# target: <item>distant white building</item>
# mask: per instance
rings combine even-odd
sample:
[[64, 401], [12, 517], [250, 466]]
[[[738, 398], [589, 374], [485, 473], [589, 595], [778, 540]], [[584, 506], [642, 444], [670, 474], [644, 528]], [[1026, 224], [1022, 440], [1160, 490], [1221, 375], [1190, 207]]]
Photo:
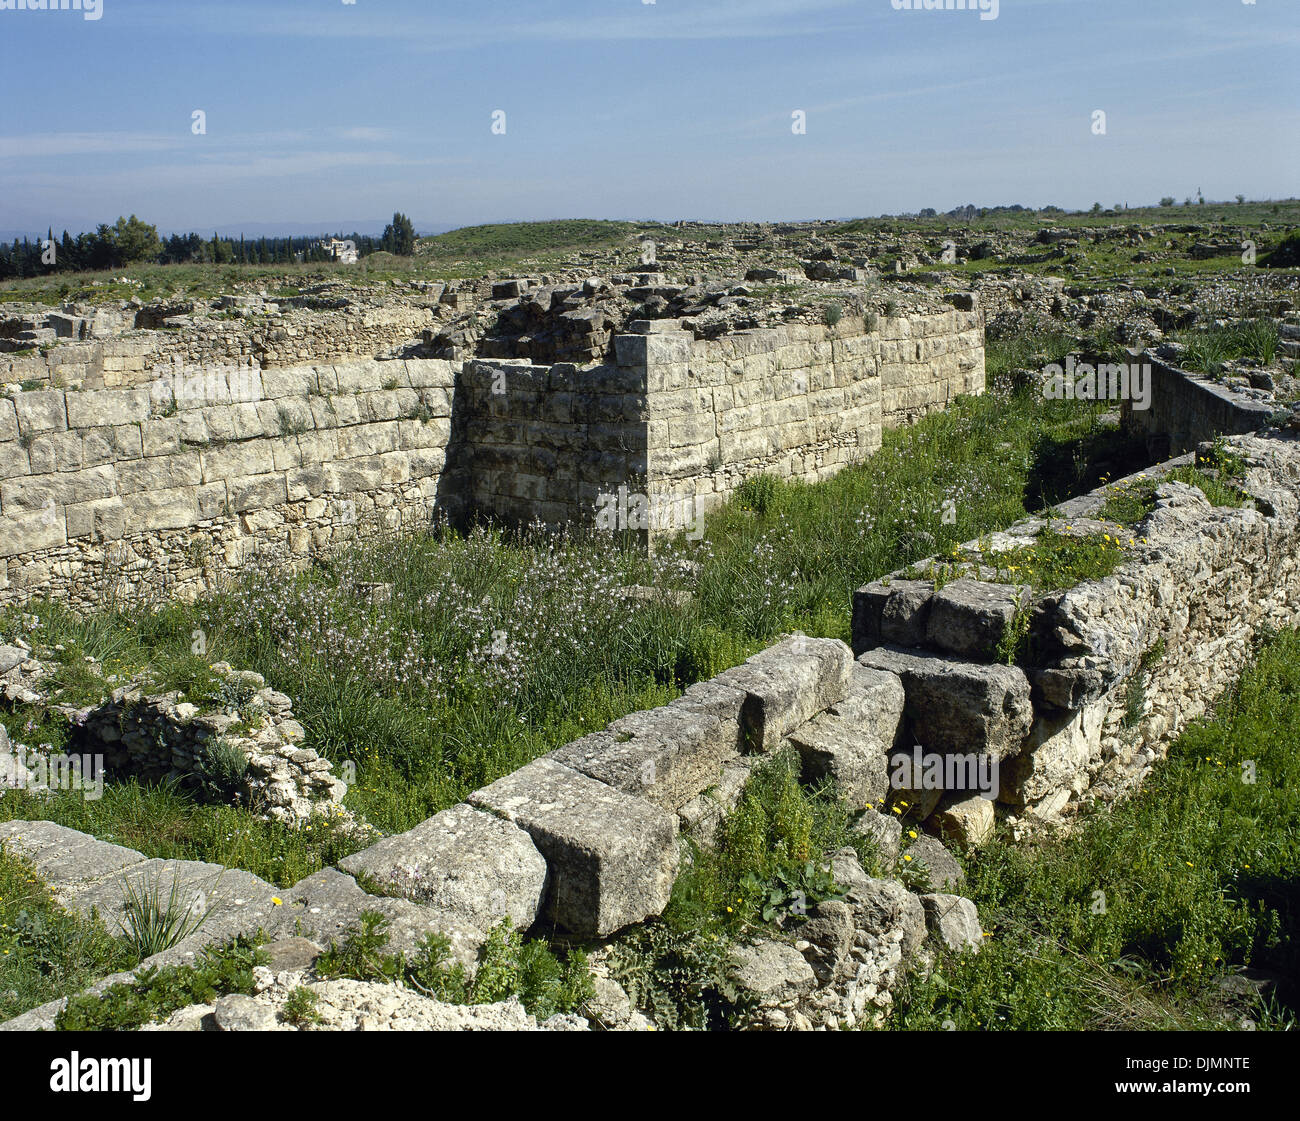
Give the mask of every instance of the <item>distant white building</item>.
[[346, 241], [332, 238], [317, 242], [315, 246], [325, 251], [333, 261], [345, 264], [356, 264], [359, 260], [359, 255], [355, 245], [352, 241]]

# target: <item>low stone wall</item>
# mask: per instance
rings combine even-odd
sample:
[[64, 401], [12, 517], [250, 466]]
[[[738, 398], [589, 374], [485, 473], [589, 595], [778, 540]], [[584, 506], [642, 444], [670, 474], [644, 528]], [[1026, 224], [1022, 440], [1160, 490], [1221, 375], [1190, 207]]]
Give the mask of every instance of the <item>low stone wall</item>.
[[[278, 923], [267, 907], [224, 911], [203, 938], [262, 925], [274, 934], [289, 920], [321, 939], [367, 908], [382, 911], [394, 922], [397, 949], [431, 928], [447, 935], [459, 959], [472, 963], [490, 928], [505, 917], [525, 931], [543, 920], [586, 938], [602, 938], [663, 911], [681, 865], [683, 832], [705, 842], [741, 791], [753, 763], [781, 747], [798, 751], [806, 778], [829, 778], [863, 814], [856, 827], [874, 842], [886, 867], [906, 855], [931, 878], [931, 892], [917, 896], [895, 881], [870, 879], [847, 850], [832, 862], [845, 902], [821, 904], [801, 931], [803, 949], [771, 941], [738, 950], [734, 966], [744, 985], [764, 993], [763, 1024], [847, 1022], [888, 1004], [888, 986], [921, 949], [927, 927], [936, 944], [959, 949], [979, 942], [978, 915], [955, 894], [961, 870], [930, 836], [905, 849], [898, 817], [908, 817], [968, 844], [984, 841], [994, 822], [995, 802], [1011, 823], [1061, 822], [1082, 798], [1114, 798], [1137, 785], [1176, 733], [1205, 710], [1235, 679], [1260, 629], [1295, 624], [1300, 606], [1300, 439], [1268, 435], [1233, 438], [1233, 449], [1248, 465], [1244, 486], [1254, 504], [1214, 509], [1199, 491], [1177, 482], [1159, 483], [1155, 509], [1133, 530], [1127, 558], [1113, 575], [1033, 598], [1027, 588], [992, 581], [999, 552], [1031, 543], [1048, 522], [1034, 517], [967, 549], [980, 551], [966, 575], [943, 585], [898, 576], [866, 586], [854, 596], [853, 649], [836, 640], [792, 636], [659, 708], [631, 714], [504, 777], [404, 834], [388, 837], [283, 893], [289, 905]], [[94, 861], [58, 862], [67, 842], [46, 823], [10, 823], [0, 835], [44, 860], [76, 907], [119, 913], [124, 890], [115, 872], [161, 864], [75, 834]], [[986, 760], [1003, 781], [974, 792], [968, 778], [938, 783], [897, 763], [918, 750], [928, 758]], [[1056, 528], [1073, 533], [1116, 532], [1094, 517], [1109, 496], [1108, 487], [1058, 507]], [[1029, 654], [1014, 666], [994, 662], [994, 649], [1028, 611]], [[12, 1029], [48, 1026], [58, 1002], [4, 1025]], [[236, 885], [240, 907], [269, 895], [261, 882]], [[190, 881], [219, 870], [195, 865]]]
[[218, 744], [244, 757], [248, 769], [230, 795], [257, 814], [294, 825], [309, 821], [316, 813], [338, 818], [348, 785], [333, 774], [332, 764], [304, 745], [305, 731], [293, 716], [291, 699], [267, 686], [261, 675], [248, 671], [235, 671], [220, 662], [212, 668], [226, 685], [224, 702], [207, 711], [173, 693], [150, 696], [144, 683], [115, 689], [109, 702], [79, 716], [77, 722], [89, 750], [102, 753], [111, 778], [135, 774], [147, 780], [172, 779], [185, 781], [201, 770]]
[[1237, 435], [1260, 430], [1268, 424], [1276, 406], [1248, 398], [1203, 376], [1179, 369], [1162, 362], [1148, 351], [1135, 361], [1151, 365], [1151, 403], [1148, 409], [1135, 409], [1131, 400], [1122, 401], [1121, 410], [1122, 422], [1127, 429], [1144, 434], [1157, 458], [1183, 455], [1200, 443], [1220, 435]]
[[[332, 823], [359, 827], [341, 806], [348, 785], [333, 773], [333, 765], [304, 744], [305, 730], [293, 717], [291, 698], [267, 687], [261, 675], [217, 663], [210, 668], [219, 683], [214, 697], [186, 699], [176, 692], [159, 693], [145, 680], [114, 688], [105, 702], [80, 711], [59, 703], [42, 685], [49, 674], [47, 650], [39, 657], [27, 646], [0, 645], [0, 698], [11, 703], [52, 708], [69, 720], [77, 759], [101, 759], [104, 770], [93, 776], [100, 781], [136, 776], [146, 780], [191, 782], [206, 773], [213, 787], [208, 796], [244, 805], [260, 817], [300, 825], [323, 813]], [[6, 787], [40, 790], [39, 777], [28, 764], [38, 761], [30, 745], [12, 744], [0, 726], [0, 765], [0, 795]], [[244, 762], [243, 770], [226, 772], [212, 765], [213, 754], [220, 749]]]
[[451, 435], [455, 369], [445, 360], [414, 360], [260, 371], [226, 371], [121, 390], [36, 390], [0, 398], [0, 602], [20, 601], [36, 594], [60, 595], [86, 607], [101, 606], [119, 592], [190, 594], [241, 568], [259, 550], [297, 558], [357, 534], [359, 526], [427, 526], [438, 504]]
[[[522, 360], [399, 360], [267, 369], [245, 365], [152, 376], [142, 355], [122, 356], [123, 371], [102, 370], [98, 381], [115, 388], [16, 388], [0, 400], [0, 604], [47, 593], [92, 608], [123, 594], [191, 595], [238, 571], [258, 552], [298, 560], [372, 529], [419, 529], [437, 517], [479, 510], [517, 523], [582, 524], [652, 535], [697, 529], [700, 519], [760, 471], [814, 482], [868, 456], [880, 446], [882, 425], [904, 422], [984, 385], [978, 310], [881, 320], [874, 331], [849, 316], [834, 327], [800, 324], [696, 340], [684, 330], [617, 336], [614, 364], [537, 366]], [[102, 344], [121, 349], [135, 344], [123, 337]]]
[[[1198, 489], [1174, 481], [1159, 484], [1155, 511], [1131, 530], [1130, 559], [1107, 578], [1031, 598], [1026, 588], [983, 581], [1000, 551], [1031, 543], [1047, 522], [1035, 517], [991, 537], [978, 561], [941, 588], [901, 573], [858, 590], [854, 607], [854, 647], [862, 663], [897, 673], [906, 688], [905, 739], [939, 755], [993, 756], [1002, 764], [997, 806], [1011, 821], [1057, 821], [1084, 797], [1109, 800], [1135, 787], [1186, 722], [1199, 718], [1237, 677], [1260, 630], [1295, 625], [1300, 604], [1300, 442], [1286, 435], [1232, 437], [1229, 445], [1249, 463], [1244, 489], [1255, 500], [1244, 508], [1212, 507]], [[932, 824], [979, 841], [994, 824], [993, 802], [948, 791]], [[1109, 487], [1057, 508], [1072, 533], [1128, 534], [1096, 519]], [[994, 649], [1020, 613], [1028, 611], [1028, 657], [1015, 666], [993, 664]], [[1182, 457], [1144, 474], [1158, 478], [1191, 457]]]

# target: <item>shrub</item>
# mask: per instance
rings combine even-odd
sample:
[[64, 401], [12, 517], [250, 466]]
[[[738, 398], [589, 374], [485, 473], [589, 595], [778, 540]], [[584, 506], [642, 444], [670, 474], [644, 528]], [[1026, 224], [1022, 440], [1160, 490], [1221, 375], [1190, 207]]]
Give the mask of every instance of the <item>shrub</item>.
[[319, 997], [315, 992], [303, 986], [298, 986], [289, 995], [281, 1009], [281, 1016], [285, 1022], [300, 1028], [321, 1022], [322, 1018], [318, 1008]]
[[206, 906], [201, 894], [188, 901], [183, 894], [179, 875], [173, 874], [170, 891], [164, 900], [161, 890], [162, 873], [159, 873], [149, 885], [139, 881], [133, 883], [129, 875], [123, 877], [124, 907], [123, 921], [126, 929], [126, 938], [141, 960], [170, 948], [197, 931], [211, 912], [211, 905]]
[[189, 782], [199, 800], [229, 804], [238, 803], [247, 793], [249, 758], [241, 748], [223, 739], [219, 739], [209, 745], [199, 747], [196, 751], [194, 766]]
[[268, 960], [259, 948], [264, 938], [259, 936], [238, 937], [223, 946], [205, 948], [197, 964], [162, 968], [149, 967], [138, 972], [132, 981], [115, 984], [98, 994], [82, 994], [72, 997], [56, 1019], [55, 1026], [58, 1031], [128, 1031], [162, 1019], [176, 1011], [194, 1004], [208, 1004], [221, 996], [236, 993], [251, 994], [254, 990], [253, 967]]
[[735, 500], [740, 508], [750, 510], [760, 515], [768, 513], [778, 498], [782, 482], [774, 476], [767, 474], [760, 474], [746, 479], [736, 491]]

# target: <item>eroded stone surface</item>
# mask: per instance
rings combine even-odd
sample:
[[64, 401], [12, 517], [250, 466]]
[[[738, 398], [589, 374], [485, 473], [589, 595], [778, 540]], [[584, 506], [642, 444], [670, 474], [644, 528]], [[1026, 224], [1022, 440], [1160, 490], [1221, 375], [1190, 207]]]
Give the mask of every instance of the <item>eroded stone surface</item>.
[[551, 878], [546, 910], [555, 921], [575, 933], [603, 936], [662, 911], [667, 904], [678, 866], [676, 818], [648, 802], [626, 794], [548, 759], [541, 759], [471, 795], [472, 804], [491, 811], [527, 830], [548, 864]]

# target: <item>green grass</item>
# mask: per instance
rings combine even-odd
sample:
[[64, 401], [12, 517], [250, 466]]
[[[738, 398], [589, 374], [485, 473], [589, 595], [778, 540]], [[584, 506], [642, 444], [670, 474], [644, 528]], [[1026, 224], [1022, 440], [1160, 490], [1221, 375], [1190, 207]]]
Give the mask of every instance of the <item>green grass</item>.
[[254, 990], [253, 968], [267, 960], [260, 950], [261, 937], [239, 937], [224, 945], [205, 948], [194, 964], [138, 970], [133, 980], [110, 986], [101, 993], [73, 996], [57, 1017], [54, 1028], [59, 1031], [130, 1031], [149, 1023], [162, 1021], [175, 1011], [197, 1004], [210, 1004], [220, 996], [236, 993], [251, 994]]
[[1217, 377], [1222, 374], [1226, 363], [1247, 359], [1254, 359], [1266, 365], [1271, 363], [1276, 355], [1279, 339], [1278, 326], [1270, 320], [1250, 319], [1223, 327], [1200, 328], [1175, 334], [1174, 339], [1187, 347], [1178, 363], [1185, 368]]
[[967, 555], [959, 553], [956, 559], [968, 563], [983, 563], [994, 568], [993, 581], [1027, 585], [1037, 594], [1070, 588], [1087, 581], [1102, 579], [1115, 571], [1125, 560], [1124, 543], [1108, 534], [1077, 534], [1061, 532], [1050, 526], [1039, 534], [1034, 544], [1001, 551]]
[[[132, 966], [139, 960], [125, 943], [111, 937], [99, 921], [81, 918], [60, 909], [29, 863], [0, 847], [0, 1021], [7, 1020], [43, 1003], [78, 992], [101, 977]], [[0, 804], [7, 802], [12, 795], [7, 794]]]
[[1241, 508], [1248, 500], [1248, 496], [1235, 484], [1244, 478], [1245, 463], [1219, 440], [1208, 454], [1197, 454], [1194, 465], [1178, 467], [1157, 478], [1142, 476], [1113, 486], [1098, 514], [1099, 519], [1129, 526], [1139, 524], [1155, 507], [1157, 486], [1164, 481], [1180, 482], [1200, 489], [1211, 505], [1216, 507]]
[[[967, 859], [968, 888], [990, 936], [979, 955], [947, 961], [929, 981], [914, 980], [898, 1004], [897, 1029], [1044, 1030], [1239, 1028], [1246, 1019], [1262, 1028], [1293, 1025], [1300, 971], [1300, 795], [1300, 632], [1286, 631], [1266, 644], [1214, 719], [1188, 727], [1133, 800], [1087, 818], [1072, 836], [1028, 846], [1001, 838]], [[1278, 1003], [1228, 998], [1214, 980], [1247, 967], [1284, 979]]]
[[[270, 579], [258, 573], [192, 603], [155, 607], [107, 602], [101, 613], [81, 618], [53, 603], [28, 605], [42, 623], [30, 640], [65, 648], [54, 678], [66, 703], [90, 704], [114, 684], [140, 674], [201, 702], [213, 686], [205, 664], [219, 660], [258, 672], [291, 697], [312, 748], [356, 773], [346, 804], [386, 832], [406, 829], [506, 773], [631, 711], [653, 707], [742, 660], [791, 630], [848, 639], [852, 590], [886, 573], [1021, 518], [1027, 510], [1091, 487], [1126, 452], [1116, 432], [1098, 424], [1099, 408], [1075, 402], [1048, 402], [1026, 391], [964, 400], [908, 429], [888, 432], [881, 453], [817, 486], [757, 479], [709, 523], [703, 542], [672, 542], [653, 557], [579, 535], [566, 540], [485, 530], [373, 541], [352, 546], [297, 577]], [[48, 818], [157, 856], [201, 859], [248, 869], [279, 885], [290, 883], [345, 855], [346, 842], [332, 832], [312, 837], [255, 821], [240, 810], [199, 804], [188, 791], [111, 781], [103, 801], [5, 799], [0, 816]], [[58, 742], [57, 720], [25, 708], [0, 716], [20, 742]], [[624, 599], [618, 589], [634, 584], [680, 589], [691, 596], [685, 605]], [[395, 585], [391, 602], [375, 605], [352, 589], [372, 580]], [[17, 611], [0, 612], [0, 634], [23, 633]], [[191, 652], [197, 632], [205, 639], [202, 659]], [[86, 657], [97, 658], [103, 678], [87, 669]]]
[[500, 262], [549, 254], [569, 254], [582, 250], [608, 249], [624, 244], [638, 227], [629, 222], [572, 219], [467, 227], [420, 240], [417, 244], [417, 256], [430, 258], [440, 263], [462, 262], [483, 263]]

